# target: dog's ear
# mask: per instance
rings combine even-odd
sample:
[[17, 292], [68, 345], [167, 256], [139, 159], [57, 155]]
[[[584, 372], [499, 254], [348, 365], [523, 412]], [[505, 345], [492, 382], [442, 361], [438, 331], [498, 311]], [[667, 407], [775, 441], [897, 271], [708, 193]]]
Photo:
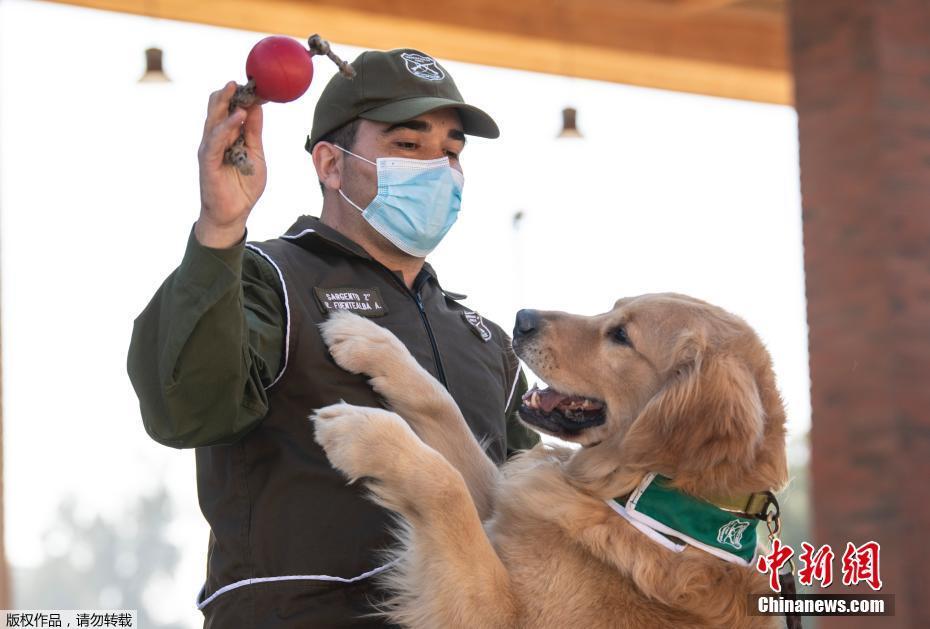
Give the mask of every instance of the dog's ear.
[[638, 468], [649, 467], [673, 478], [675, 485], [687, 491], [729, 492], [745, 485], [752, 474], [755, 458], [765, 430], [765, 412], [759, 389], [752, 371], [739, 356], [731, 353], [709, 351], [701, 338], [688, 335], [679, 341], [666, 383], [649, 402], [630, 428], [622, 448], [629, 461], [640, 458]]

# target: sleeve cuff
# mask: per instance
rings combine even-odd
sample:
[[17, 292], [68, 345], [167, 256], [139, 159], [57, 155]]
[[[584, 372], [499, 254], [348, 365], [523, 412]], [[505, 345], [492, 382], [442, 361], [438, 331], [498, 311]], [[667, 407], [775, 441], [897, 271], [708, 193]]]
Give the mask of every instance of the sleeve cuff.
[[192, 225], [184, 256], [178, 270], [178, 275], [187, 283], [203, 287], [213, 284], [219, 276], [225, 278], [231, 276], [237, 278], [241, 276], [247, 231], [243, 236], [241, 240], [231, 247], [220, 249], [212, 248], [202, 245], [197, 239]]

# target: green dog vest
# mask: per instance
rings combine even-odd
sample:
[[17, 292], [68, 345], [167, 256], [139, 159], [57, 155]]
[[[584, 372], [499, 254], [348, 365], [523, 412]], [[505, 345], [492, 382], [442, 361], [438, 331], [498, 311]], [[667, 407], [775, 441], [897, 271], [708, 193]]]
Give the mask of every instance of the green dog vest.
[[729, 562], [744, 565], [753, 565], [757, 547], [757, 520], [749, 519], [742, 514], [723, 509], [711, 503], [689, 495], [671, 487], [668, 478], [652, 473], [646, 476], [630, 497], [608, 500], [607, 505], [655, 542], [674, 552], [681, 552], [688, 546], [693, 546]]

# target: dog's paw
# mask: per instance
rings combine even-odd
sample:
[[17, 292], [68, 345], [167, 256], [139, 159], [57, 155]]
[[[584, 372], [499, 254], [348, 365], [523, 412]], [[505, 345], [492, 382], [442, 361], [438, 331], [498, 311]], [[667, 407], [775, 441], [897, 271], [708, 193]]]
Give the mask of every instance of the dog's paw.
[[404, 448], [412, 444], [411, 439], [418, 440], [408, 425], [397, 414], [381, 409], [356, 406], [344, 403], [323, 407], [310, 417], [315, 427], [315, 439], [324, 450], [331, 464], [345, 474], [351, 482], [363, 477], [381, 478], [390, 475], [392, 466], [398, 457], [402, 457]]
[[391, 363], [410, 355], [408, 350], [391, 332], [365, 318], [349, 312], [337, 312], [331, 314], [327, 320], [320, 325], [321, 334], [337, 364], [348, 371], [355, 373], [362, 373], [374, 376], [388, 373]]

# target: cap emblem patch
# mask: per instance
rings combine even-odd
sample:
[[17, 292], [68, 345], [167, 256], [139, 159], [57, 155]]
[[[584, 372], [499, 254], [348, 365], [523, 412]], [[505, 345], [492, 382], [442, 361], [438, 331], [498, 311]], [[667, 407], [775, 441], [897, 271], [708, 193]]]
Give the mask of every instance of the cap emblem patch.
[[440, 81], [445, 78], [445, 74], [434, 59], [425, 55], [414, 53], [402, 53], [400, 57], [404, 59], [408, 71], [415, 76], [422, 79], [433, 81]]

